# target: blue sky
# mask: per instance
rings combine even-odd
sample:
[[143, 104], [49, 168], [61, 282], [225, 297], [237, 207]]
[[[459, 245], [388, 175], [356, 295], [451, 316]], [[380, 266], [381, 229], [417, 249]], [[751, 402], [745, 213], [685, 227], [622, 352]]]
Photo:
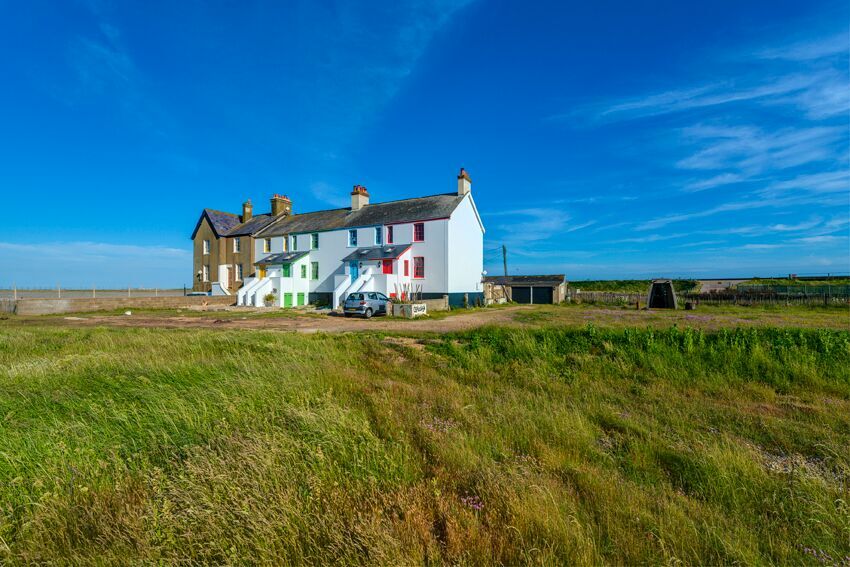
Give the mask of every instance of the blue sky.
[[850, 271], [850, 187], [848, 129], [850, 110], [850, 6], [846, 1], [654, 2], [463, 2], [400, 0], [385, 3], [212, 1], [158, 2], [0, 0], [0, 72], [4, 79], [0, 95], [0, 286], [178, 286], [192, 282], [190, 233], [203, 206], [236, 212], [247, 197], [263, 212], [272, 193], [287, 193], [301, 212], [345, 205], [352, 184], [366, 184], [374, 202], [454, 190], [457, 168], [467, 167], [485, 225], [487, 270], [501, 270], [500, 244], [507, 244], [511, 273], [565, 272], [570, 279], [669, 276], [741, 276]]

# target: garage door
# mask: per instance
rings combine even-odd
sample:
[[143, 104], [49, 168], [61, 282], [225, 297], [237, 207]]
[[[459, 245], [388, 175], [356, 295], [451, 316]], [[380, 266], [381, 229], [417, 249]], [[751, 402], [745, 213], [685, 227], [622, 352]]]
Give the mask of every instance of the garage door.
[[549, 287], [533, 287], [532, 292], [533, 304], [551, 304], [553, 301], [553, 288]]
[[527, 287], [518, 287], [514, 286], [512, 289], [512, 293], [511, 297], [514, 302], [526, 304], [531, 303], [531, 288], [526, 286]]

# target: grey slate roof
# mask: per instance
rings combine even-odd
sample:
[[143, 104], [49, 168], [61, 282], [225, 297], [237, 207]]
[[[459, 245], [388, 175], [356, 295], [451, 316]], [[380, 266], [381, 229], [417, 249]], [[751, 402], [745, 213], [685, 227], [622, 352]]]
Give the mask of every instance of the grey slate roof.
[[246, 222], [238, 224], [227, 231], [226, 236], [230, 237], [237, 236], [244, 236], [251, 235], [264, 228], [277, 218], [269, 214], [261, 214], [252, 217], [251, 219]]
[[485, 283], [491, 283], [499, 285], [520, 286], [536, 285], [543, 286], [556, 286], [562, 284], [565, 280], [565, 274], [556, 274], [554, 275], [543, 275], [501, 276], [485, 276], [483, 279]]
[[415, 221], [448, 218], [464, 198], [454, 193], [449, 193], [388, 202], [369, 204], [356, 211], [344, 208], [290, 215], [277, 219], [254, 235], [260, 237], [277, 236], [287, 234], [325, 231], [338, 229], [402, 223]]
[[237, 215], [211, 209], [205, 208], [200, 216], [191, 236], [193, 240], [197, 232], [204, 217], [206, 217], [217, 236], [221, 236], [240, 223], [240, 217]]
[[358, 248], [347, 256], [342, 259], [343, 262], [357, 260], [370, 261], [384, 259], [394, 259], [398, 257], [411, 247], [410, 243], [403, 245], [390, 245]]
[[298, 252], [285, 252], [269, 256], [256, 262], [255, 265], [266, 264], [279, 264], [293, 262], [307, 255], [309, 251], [302, 251]]

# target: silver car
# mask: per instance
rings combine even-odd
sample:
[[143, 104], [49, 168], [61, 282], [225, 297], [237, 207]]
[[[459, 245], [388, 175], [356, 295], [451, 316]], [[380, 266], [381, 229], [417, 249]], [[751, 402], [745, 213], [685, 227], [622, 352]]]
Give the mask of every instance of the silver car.
[[375, 314], [386, 314], [387, 310], [387, 305], [390, 300], [384, 294], [377, 292], [357, 292], [349, 294], [343, 306], [343, 310], [345, 317], [350, 317], [355, 315], [359, 315], [369, 319]]

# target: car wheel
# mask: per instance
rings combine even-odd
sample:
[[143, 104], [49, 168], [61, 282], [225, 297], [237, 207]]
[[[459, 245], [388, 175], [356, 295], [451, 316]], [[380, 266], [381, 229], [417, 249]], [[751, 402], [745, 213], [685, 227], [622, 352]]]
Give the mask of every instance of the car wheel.
[[373, 312], [371, 308], [367, 308], [364, 313], [364, 317], [369, 320], [372, 316]]

